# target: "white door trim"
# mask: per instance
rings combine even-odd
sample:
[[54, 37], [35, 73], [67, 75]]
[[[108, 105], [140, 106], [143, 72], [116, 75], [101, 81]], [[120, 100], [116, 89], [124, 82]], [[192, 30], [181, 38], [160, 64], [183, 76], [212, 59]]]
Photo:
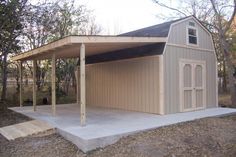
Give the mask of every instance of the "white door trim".
[[[179, 90], [180, 96], [179, 94], [180, 102], [180, 111], [183, 112], [192, 111], [206, 108], [206, 62], [201, 60], [184, 59], [180, 58], [182, 59], [179, 59]], [[189, 86], [189, 90], [192, 90], [192, 97], [193, 107], [189, 109], [184, 109], [184, 93], [183, 76], [183, 68], [185, 64], [190, 64], [192, 67], [192, 87], [190, 87]], [[203, 84], [201, 90], [203, 87], [203, 106], [201, 107], [196, 107], [196, 91], [197, 87], [195, 87], [195, 69], [196, 65], [202, 65], [203, 69], [203, 76], [202, 74], [203, 80]], [[187, 88], [188, 88], [188, 87], [184, 87]]]

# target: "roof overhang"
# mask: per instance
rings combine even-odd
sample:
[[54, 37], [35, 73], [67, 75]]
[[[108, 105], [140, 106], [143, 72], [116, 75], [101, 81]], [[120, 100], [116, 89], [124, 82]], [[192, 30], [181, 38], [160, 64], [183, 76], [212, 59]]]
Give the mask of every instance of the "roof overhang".
[[12, 59], [14, 61], [19, 61], [32, 60], [36, 59], [38, 60], [49, 59], [51, 58], [53, 53], [55, 53], [57, 59], [58, 58], [70, 58], [79, 57], [80, 51], [80, 46], [82, 43], [85, 44], [86, 50], [86, 56], [92, 56], [90, 55], [100, 54], [113, 51], [130, 48], [147, 45], [157, 43], [162, 43], [167, 41], [167, 37], [132, 37], [112, 36], [69, 36], [62, 39], [53, 42], [35, 49], [13, 56]]

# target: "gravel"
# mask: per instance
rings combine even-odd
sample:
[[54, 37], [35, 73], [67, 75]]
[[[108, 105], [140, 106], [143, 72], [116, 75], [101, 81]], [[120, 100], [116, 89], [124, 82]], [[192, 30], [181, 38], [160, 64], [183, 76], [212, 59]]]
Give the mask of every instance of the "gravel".
[[[17, 139], [13, 141], [7, 141], [4, 137], [0, 135], [0, 157], [46, 157], [78, 157], [82, 156], [97, 157], [112, 157], [110, 156], [119, 157], [138, 157], [136, 156], [165, 157], [192, 156], [219, 157], [223, 156], [232, 157], [236, 157], [236, 115], [231, 115], [231, 116], [207, 118], [197, 120], [164, 127], [136, 134], [123, 138], [116, 143], [112, 145], [89, 152], [85, 154], [82, 152], [74, 145], [56, 133], [49, 135], [36, 135], [29, 137]], [[11, 115], [3, 114], [9, 117], [4, 119], [1, 113], [0, 117], [1, 121], [0, 125], [3, 126], [7, 124], [7, 120], [11, 124], [17, 123], [21, 121], [30, 120], [21, 115], [10, 112], [8, 113]]]

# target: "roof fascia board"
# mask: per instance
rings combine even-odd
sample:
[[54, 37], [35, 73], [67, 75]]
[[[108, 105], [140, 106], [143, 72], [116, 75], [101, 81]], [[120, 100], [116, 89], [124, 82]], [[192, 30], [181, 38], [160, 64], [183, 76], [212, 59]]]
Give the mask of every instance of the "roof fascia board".
[[72, 36], [72, 43], [85, 43], [83, 44], [90, 43], [140, 43], [151, 43], [162, 42], [166, 42], [167, 37], [136, 37], [118, 36], [104, 36], [106, 37], [98, 36], [88, 36], [78, 37]]
[[19, 60], [23, 60], [33, 55], [38, 55], [50, 50], [52, 50], [65, 45], [74, 44], [85, 43], [83, 44], [96, 43], [151, 43], [166, 42], [168, 38], [164, 37], [130, 37], [104, 36], [69, 36], [62, 39], [48, 44], [38, 48], [28, 51], [12, 57], [12, 60], [15, 61]]
[[70, 43], [71, 43], [71, 39], [70, 37], [66, 37], [64, 38], [56, 41], [42, 46], [38, 48], [25, 52], [14, 56], [12, 58], [13, 61], [22, 60], [33, 55], [41, 54], [42, 53], [46, 51], [48, 51], [52, 49], [54, 49], [62, 45], [66, 45]]

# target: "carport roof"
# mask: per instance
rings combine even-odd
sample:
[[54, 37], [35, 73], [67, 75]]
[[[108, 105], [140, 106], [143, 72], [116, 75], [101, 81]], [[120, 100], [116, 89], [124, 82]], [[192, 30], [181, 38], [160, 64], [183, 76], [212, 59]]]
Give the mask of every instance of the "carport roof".
[[115, 51], [129, 48], [133, 48], [135, 47], [148, 45], [156, 43], [161, 43], [166, 42], [167, 38], [165, 37], [137, 37], [117, 36], [69, 36], [42, 46], [38, 48], [13, 56], [11, 60], [16, 61], [22, 60], [20, 61], [37, 59], [41, 60], [42, 59], [47, 59], [51, 58], [53, 53], [55, 53], [57, 59], [58, 58], [68, 58], [79, 57], [80, 46], [82, 43], [85, 44], [86, 50], [86, 56], [88, 56], [105, 53], [106, 52]]

